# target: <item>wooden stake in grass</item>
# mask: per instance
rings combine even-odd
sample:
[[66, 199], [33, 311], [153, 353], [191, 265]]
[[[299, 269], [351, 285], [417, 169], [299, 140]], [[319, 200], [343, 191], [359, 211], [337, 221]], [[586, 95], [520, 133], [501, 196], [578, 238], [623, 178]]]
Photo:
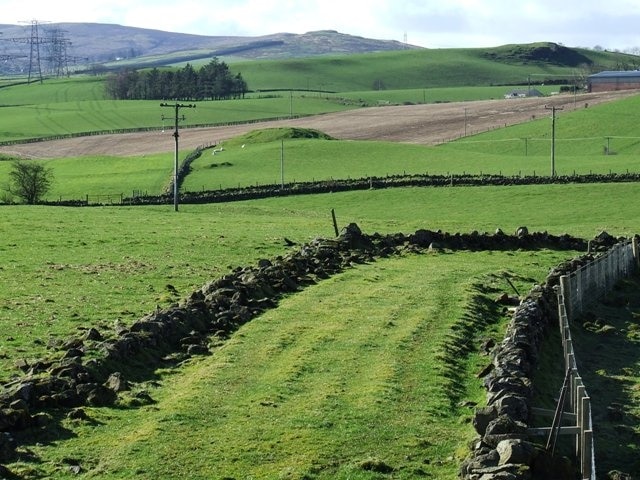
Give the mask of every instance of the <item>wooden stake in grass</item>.
[[336, 238], [337, 237], [339, 236], [339, 232], [337, 222], [335, 213], [335, 209], [332, 209], [331, 211], [333, 224], [335, 233]]

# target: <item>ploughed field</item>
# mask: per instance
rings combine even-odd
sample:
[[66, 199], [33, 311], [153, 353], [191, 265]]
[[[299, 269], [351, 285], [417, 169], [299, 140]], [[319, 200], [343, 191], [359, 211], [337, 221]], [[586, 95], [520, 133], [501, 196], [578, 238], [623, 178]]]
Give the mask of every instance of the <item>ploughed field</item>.
[[[453, 139], [464, 135], [466, 122], [466, 133], [471, 134], [551, 115], [545, 108], [554, 106], [565, 110], [578, 109], [619, 99], [634, 94], [627, 92], [607, 92], [575, 95], [559, 95], [554, 97], [492, 100], [431, 104], [373, 107], [301, 118], [210, 128], [180, 129], [180, 149], [193, 149], [204, 144], [218, 143], [256, 129], [286, 126], [317, 129], [336, 138], [346, 140], [375, 140], [430, 145]], [[70, 156], [100, 155], [131, 156], [165, 152], [173, 148], [172, 130], [112, 135], [92, 136], [0, 147], [0, 153], [36, 158], [56, 158]]]

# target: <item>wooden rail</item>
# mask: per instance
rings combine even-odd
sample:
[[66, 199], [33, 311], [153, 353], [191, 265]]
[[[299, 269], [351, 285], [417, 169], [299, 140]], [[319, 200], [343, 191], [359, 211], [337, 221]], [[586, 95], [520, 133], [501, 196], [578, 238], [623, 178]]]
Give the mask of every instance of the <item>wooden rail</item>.
[[560, 285], [557, 290], [559, 325], [563, 349], [564, 366], [566, 377], [556, 410], [533, 408], [532, 413], [542, 416], [549, 416], [554, 418], [551, 427], [528, 428], [529, 435], [548, 436], [547, 449], [554, 449], [558, 435], [571, 435], [582, 480], [596, 480], [595, 450], [591, 409], [591, 400], [578, 370], [570, 326], [571, 321], [581, 315], [591, 303], [610, 291], [619, 280], [630, 275], [638, 267], [640, 258], [637, 237], [631, 242], [622, 242], [615, 245], [607, 252], [571, 274], [560, 277]]

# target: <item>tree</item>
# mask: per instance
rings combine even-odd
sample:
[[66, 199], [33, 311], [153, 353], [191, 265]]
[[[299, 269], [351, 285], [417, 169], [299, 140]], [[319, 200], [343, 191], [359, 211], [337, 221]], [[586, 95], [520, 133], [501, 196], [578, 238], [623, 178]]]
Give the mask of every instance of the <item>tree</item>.
[[41, 199], [49, 190], [51, 186], [53, 178], [52, 171], [40, 163], [33, 161], [21, 161], [15, 160], [12, 165], [12, 169], [9, 174], [11, 181], [10, 192], [16, 195], [28, 204], [37, 204]]

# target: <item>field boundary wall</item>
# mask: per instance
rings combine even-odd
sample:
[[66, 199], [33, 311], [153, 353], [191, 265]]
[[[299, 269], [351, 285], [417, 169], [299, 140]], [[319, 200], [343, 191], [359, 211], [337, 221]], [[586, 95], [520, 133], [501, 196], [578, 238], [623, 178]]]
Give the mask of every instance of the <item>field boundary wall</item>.
[[[603, 183], [640, 183], [640, 173], [621, 173], [555, 176], [522, 175], [507, 176], [499, 174], [458, 174], [436, 175], [426, 173], [418, 174], [390, 175], [383, 177], [365, 177], [357, 179], [331, 179], [320, 181], [299, 182], [250, 186], [193, 192], [182, 192], [179, 199], [181, 204], [201, 204], [253, 200], [275, 197], [395, 188], [418, 187], [463, 187], [506, 186], [584, 184]], [[172, 204], [174, 200], [170, 194], [158, 195], [139, 194], [135, 192], [129, 198], [122, 193], [111, 193], [102, 197], [114, 200], [120, 197], [120, 205], [153, 205]], [[97, 202], [101, 195], [88, 195], [83, 198], [69, 199], [59, 198], [58, 200], [41, 202], [48, 205], [72, 206], [103, 205]], [[114, 204], [112, 201], [103, 204]]]
[[[543, 285], [535, 287], [516, 309], [503, 341], [493, 352], [492, 367], [483, 379], [487, 392], [487, 407], [477, 408], [473, 423], [480, 437], [473, 447], [471, 456], [462, 464], [461, 477], [468, 480], [479, 478], [486, 480], [498, 479], [507, 472], [518, 479], [539, 478], [574, 479], [577, 469], [582, 480], [595, 480], [596, 471], [590, 398], [578, 370], [571, 335], [571, 323], [593, 303], [610, 291], [616, 283], [636, 271], [638, 264], [638, 238], [616, 240], [611, 237], [606, 240], [606, 248], [593, 249], [591, 242], [588, 253], [552, 270]], [[533, 393], [532, 379], [543, 339], [557, 317], [562, 340], [565, 376], [556, 410], [535, 409], [531, 404]], [[558, 435], [572, 436], [576, 462], [568, 463], [554, 454]], [[553, 417], [550, 427], [528, 427], [532, 415]], [[548, 437], [544, 447], [530, 442], [531, 438], [539, 436]]]

